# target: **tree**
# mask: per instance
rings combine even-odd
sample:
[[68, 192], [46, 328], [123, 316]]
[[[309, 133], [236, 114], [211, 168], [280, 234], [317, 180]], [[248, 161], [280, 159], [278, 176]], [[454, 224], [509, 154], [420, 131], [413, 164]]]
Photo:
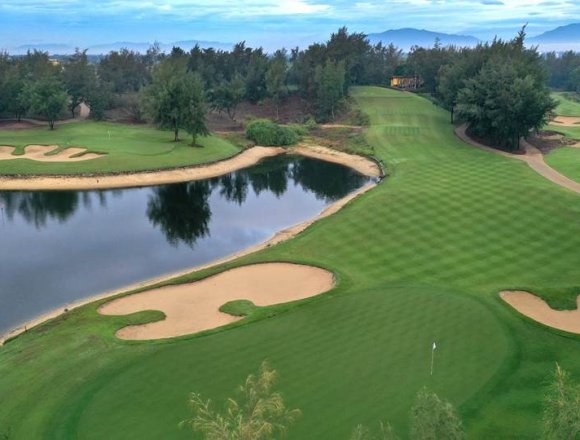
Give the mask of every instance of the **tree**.
[[245, 86], [242, 78], [238, 76], [230, 81], [224, 81], [217, 85], [210, 94], [212, 107], [220, 113], [224, 111], [227, 113], [231, 120], [235, 120], [236, 109], [243, 99], [245, 91]]
[[3, 111], [16, 118], [20, 122], [21, 118], [24, 117], [30, 108], [30, 97], [28, 92], [31, 88], [27, 85], [27, 81], [19, 77], [16, 72], [10, 72], [5, 78], [3, 85], [2, 95], [3, 107]]
[[246, 98], [255, 104], [265, 98], [267, 93], [265, 81], [265, 76], [268, 66], [268, 59], [261, 49], [252, 52], [248, 63], [246, 79]]
[[192, 137], [192, 146], [197, 146], [196, 141], [198, 136], [206, 136], [210, 133], [206, 123], [206, 108], [204, 100], [204, 93], [201, 79], [198, 75], [188, 74], [187, 73], [184, 85], [184, 92], [188, 98], [188, 102], [184, 117], [184, 128]]
[[279, 119], [279, 109], [280, 105], [286, 97], [288, 93], [288, 88], [286, 84], [287, 74], [287, 63], [285, 51], [277, 51], [270, 63], [265, 77], [267, 90], [269, 95], [272, 99], [276, 108], [276, 118]]
[[438, 440], [442, 439], [451, 440], [457, 440], [464, 439], [465, 437], [461, 421], [450, 403], [441, 399], [435, 394], [423, 389], [418, 394], [414, 405], [411, 410], [410, 431], [410, 438], [416, 440]]
[[571, 89], [576, 92], [580, 93], [580, 67], [576, 67], [570, 74], [569, 82], [570, 86]]
[[194, 393], [190, 395], [189, 403], [194, 415], [191, 419], [185, 420], [180, 425], [189, 425], [195, 433], [199, 433], [201, 438], [208, 440], [236, 439], [243, 440], [254, 440], [269, 439], [275, 436], [285, 436], [290, 425], [294, 423], [300, 415], [300, 411], [296, 409], [287, 409], [282, 396], [272, 390], [277, 377], [275, 370], [270, 369], [265, 361], [261, 366], [258, 376], [249, 375], [244, 384], [239, 387], [240, 399], [228, 398], [225, 413], [216, 412], [211, 406], [211, 400], [204, 401], [200, 394]]
[[552, 383], [549, 386], [544, 399], [543, 430], [543, 438], [550, 440], [572, 440], [580, 437], [580, 387], [576, 384], [572, 382], [568, 374], [557, 363]]
[[55, 121], [65, 109], [68, 101], [68, 97], [63, 88], [62, 84], [58, 80], [48, 77], [29, 85], [28, 94], [29, 92], [31, 111], [45, 118], [48, 122], [51, 131], [54, 129]]
[[167, 60], [161, 63], [154, 72], [152, 83], [143, 90], [143, 102], [145, 110], [151, 120], [162, 128], [170, 128], [174, 133], [174, 141], [179, 142], [179, 130], [183, 128], [193, 135], [194, 144], [197, 135], [204, 135], [208, 133], [205, 123], [205, 107], [203, 103], [203, 91], [201, 81], [197, 75], [186, 71], [185, 64], [186, 60]]
[[340, 103], [344, 97], [345, 67], [343, 61], [336, 63], [328, 60], [324, 65], [318, 65], [315, 71], [316, 95], [316, 100], [319, 114], [323, 119], [329, 116], [334, 120], [336, 111]]
[[548, 117], [556, 105], [547, 88], [531, 75], [520, 76], [514, 64], [507, 60], [499, 61], [494, 60], [486, 64], [478, 75], [466, 82], [466, 87], [459, 91], [457, 99], [457, 112], [462, 119], [468, 122], [470, 131], [475, 134], [511, 150], [519, 150], [520, 138], [527, 136], [532, 129], [540, 129], [547, 121]]
[[81, 51], [77, 48], [75, 52], [64, 65], [63, 72], [63, 78], [66, 89], [70, 98], [69, 109], [73, 118], [75, 115], [75, 109], [83, 102], [88, 101], [91, 92], [96, 86], [96, 73], [93, 66], [88, 63], [88, 59], [86, 54], [87, 50]]
[[119, 51], [113, 51], [101, 59], [97, 67], [98, 77], [104, 82], [110, 84], [112, 92], [118, 93], [137, 92], [142, 87], [149, 82], [152, 58], [150, 53], [143, 56], [136, 52], [131, 51], [127, 49], [122, 49]]

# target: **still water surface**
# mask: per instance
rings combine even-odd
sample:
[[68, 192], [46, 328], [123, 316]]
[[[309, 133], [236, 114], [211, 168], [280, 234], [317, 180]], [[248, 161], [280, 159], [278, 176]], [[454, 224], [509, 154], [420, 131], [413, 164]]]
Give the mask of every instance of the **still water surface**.
[[124, 190], [36, 192], [0, 192], [0, 334], [44, 312], [87, 297], [136, 282], [212, 261], [263, 241], [282, 229], [315, 216], [326, 206], [366, 183], [369, 179], [343, 166], [307, 158], [278, 157], [268, 159], [255, 166], [214, 179], [177, 184]]

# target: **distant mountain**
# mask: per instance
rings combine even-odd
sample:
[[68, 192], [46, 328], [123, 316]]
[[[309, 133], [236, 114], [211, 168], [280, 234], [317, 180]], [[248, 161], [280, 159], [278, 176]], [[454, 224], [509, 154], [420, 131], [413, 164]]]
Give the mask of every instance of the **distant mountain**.
[[[80, 46], [81, 49], [88, 49], [88, 54], [93, 55], [98, 55], [105, 54], [111, 51], [117, 51], [123, 48], [143, 53], [153, 44], [148, 42], [115, 42], [113, 43], [93, 45], [88, 47]], [[30, 50], [38, 50], [48, 52], [52, 55], [65, 55], [74, 53], [75, 46], [64, 44], [30, 44], [22, 45], [7, 49], [12, 54], [17, 55], [24, 54]], [[227, 43], [210, 41], [192, 40], [187, 40], [170, 43], [159, 43], [161, 51], [168, 52], [174, 47], [180, 47], [185, 50], [188, 50], [198, 44], [201, 48], [212, 48], [226, 50], [233, 48], [233, 43]]]
[[432, 47], [438, 38], [443, 46], [448, 46], [452, 45], [464, 47], [465, 46], [471, 47], [479, 43], [478, 39], [472, 36], [459, 35], [455, 34], [449, 34], [411, 28], [402, 28], [404, 29], [390, 30], [382, 33], [368, 34], [368, 37], [371, 43], [375, 43], [382, 42], [386, 44], [392, 43], [401, 49], [407, 52], [414, 45], [425, 47]]
[[527, 40], [534, 45], [539, 45], [542, 51], [551, 50], [559, 51], [562, 50], [580, 50], [580, 23], [570, 24], [571, 25], [562, 26], [534, 37]]
[[25, 45], [21, 45], [11, 49], [9, 53], [16, 54], [23, 54], [29, 51], [37, 50], [52, 53], [59, 53], [63, 51], [67, 51], [65, 53], [74, 52], [74, 49], [69, 46], [65, 44], [27, 44]]

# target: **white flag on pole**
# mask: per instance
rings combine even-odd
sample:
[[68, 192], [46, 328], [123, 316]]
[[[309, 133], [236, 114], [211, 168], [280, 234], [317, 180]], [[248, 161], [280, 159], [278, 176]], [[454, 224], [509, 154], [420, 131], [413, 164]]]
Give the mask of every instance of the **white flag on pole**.
[[434, 351], [437, 347], [436, 342], [433, 342], [432, 350], [433, 349]]

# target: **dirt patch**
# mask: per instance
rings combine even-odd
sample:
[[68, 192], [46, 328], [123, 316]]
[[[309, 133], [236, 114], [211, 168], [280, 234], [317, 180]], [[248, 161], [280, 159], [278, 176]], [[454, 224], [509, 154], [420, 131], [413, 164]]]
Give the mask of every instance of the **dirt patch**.
[[334, 284], [334, 278], [331, 272], [315, 267], [285, 263], [265, 263], [235, 268], [193, 283], [174, 286], [168, 286], [132, 295], [114, 300], [100, 307], [99, 312], [104, 315], [125, 315], [148, 310], [159, 310], [165, 314], [164, 320], [148, 324], [124, 327], [117, 332], [118, 338], [132, 340], [146, 340], [168, 338], [191, 334], [219, 327], [241, 319], [218, 311], [221, 306], [231, 301], [244, 299], [251, 301], [257, 306], [266, 306], [300, 300], [320, 294], [331, 289]]
[[574, 116], [558, 116], [551, 122], [557, 125], [564, 126], [568, 126], [572, 127], [576, 126], [580, 126], [580, 117]]
[[577, 310], [554, 310], [542, 299], [528, 292], [522, 291], [502, 291], [500, 294], [501, 298], [520, 313], [538, 322], [550, 327], [572, 333], [580, 334], [580, 295], [577, 299]]
[[547, 154], [556, 149], [564, 147], [580, 147], [580, 143], [578, 141], [571, 139], [560, 133], [552, 131], [541, 131], [532, 135], [528, 139], [529, 143], [538, 149], [544, 154]]
[[19, 121], [15, 120], [0, 120], [0, 130], [21, 130], [33, 128], [36, 128], [40, 126], [44, 126], [47, 124], [31, 120], [23, 120]]
[[0, 146], [0, 161], [9, 160], [26, 159], [43, 162], [74, 162], [90, 160], [104, 156], [103, 154], [87, 153], [87, 148], [77, 148], [75, 147], [67, 148], [54, 154], [48, 154], [60, 148], [55, 145], [51, 146], [39, 145], [29, 145], [24, 148], [24, 155], [14, 155], [15, 148], [7, 146]]
[[507, 157], [524, 161], [536, 172], [545, 178], [560, 186], [580, 194], [580, 183], [570, 179], [558, 172], [547, 164], [544, 159], [542, 152], [525, 140], [521, 140], [521, 146], [525, 154], [513, 154], [481, 144], [468, 136], [466, 130], [467, 126], [464, 124], [455, 128], [455, 134], [463, 141], [475, 147]]

